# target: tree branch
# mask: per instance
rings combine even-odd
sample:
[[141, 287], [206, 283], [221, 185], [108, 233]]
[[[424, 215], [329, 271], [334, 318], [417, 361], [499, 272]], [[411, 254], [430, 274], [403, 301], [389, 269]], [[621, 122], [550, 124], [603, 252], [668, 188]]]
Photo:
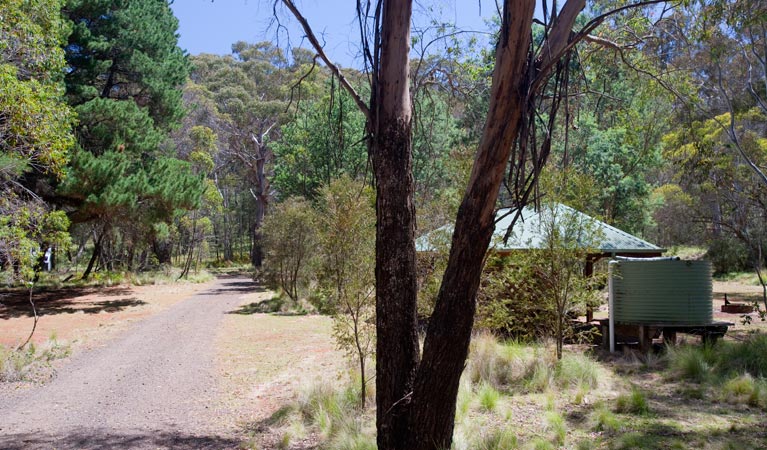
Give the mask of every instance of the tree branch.
[[360, 110], [367, 119], [370, 120], [370, 110], [367, 104], [363, 101], [361, 97], [351, 85], [347, 78], [343, 74], [338, 66], [331, 61], [328, 57], [305, 17], [300, 12], [295, 5], [292, 0], [274, 0], [281, 1], [291, 12], [301, 25], [309, 41], [314, 48], [318, 55], [332, 72], [338, 77], [341, 84], [353, 99]]

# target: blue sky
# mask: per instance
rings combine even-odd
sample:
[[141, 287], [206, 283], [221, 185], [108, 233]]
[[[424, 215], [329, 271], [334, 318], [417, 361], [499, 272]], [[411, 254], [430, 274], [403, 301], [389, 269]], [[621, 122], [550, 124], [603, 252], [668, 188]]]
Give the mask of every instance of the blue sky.
[[[277, 41], [282, 47], [293, 46], [309, 46], [301, 43], [303, 35], [295, 21], [284, 10], [280, 16], [288, 31], [277, 34], [276, 28], [272, 23], [272, 0], [175, 0], [171, 7], [179, 20], [180, 46], [193, 55], [201, 53], [229, 54], [233, 43], [237, 41], [256, 42], [266, 40]], [[331, 58], [345, 66], [353, 66], [355, 58], [358, 53], [357, 38], [358, 34], [355, 18], [355, 0], [295, 0], [316, 33], [323, 35], [326, 42], [326, 51]], [[425, 22], [424, 17], [436, 17], [443, 22], [455, 23], [463, 29], [486, 30], [485, 20], [494, 13], [495, 0], [436, 0], [428, 3], [434, 7], [431, 11], [425, 11], [416, 6], [415, 20]]]

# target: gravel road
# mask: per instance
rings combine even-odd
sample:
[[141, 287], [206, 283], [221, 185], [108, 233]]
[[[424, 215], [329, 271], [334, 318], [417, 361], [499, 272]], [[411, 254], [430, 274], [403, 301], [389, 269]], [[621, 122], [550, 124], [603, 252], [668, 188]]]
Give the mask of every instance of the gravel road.
[[12, 394], [0, 394], [0, 449], [117, 449], [172, 448], [176, 449], [237, 448], [239, 443], [228, 420], [228, 411], [222, 410], [214, 374], [214, 336], [226, 313], [237, 308], [241, 296], [256, 288], [248, 278], [222, 278], [203, 291], [159, 314], [138, 323], [101, 347], [81, 353], [62, 365], [56, 378], [46, 385]]

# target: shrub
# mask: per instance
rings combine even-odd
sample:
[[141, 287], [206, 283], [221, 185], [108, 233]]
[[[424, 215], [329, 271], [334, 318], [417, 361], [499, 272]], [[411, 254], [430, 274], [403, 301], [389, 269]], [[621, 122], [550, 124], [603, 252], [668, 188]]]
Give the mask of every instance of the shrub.
[[314, 253], [316, 245], [316, 219], [311, 204], [301, 198], [290, 198], [272, 208], [272, 213], [265, 218], [262, 228], [264, 239], [263, 243], [266, 256], [264, 264], [264, 275], [270, 284], [283, 290], [293, 301], [297, 301], [308, 284], [310, 276], [310, 260]]
[[738, 271], [743, 271], [748, 269], [748, 248], [740, 241], [730, 237], [722, 237], [709, 243], [708, 250], [705, 257], [712, 262], [715, 274], [720, 274]]

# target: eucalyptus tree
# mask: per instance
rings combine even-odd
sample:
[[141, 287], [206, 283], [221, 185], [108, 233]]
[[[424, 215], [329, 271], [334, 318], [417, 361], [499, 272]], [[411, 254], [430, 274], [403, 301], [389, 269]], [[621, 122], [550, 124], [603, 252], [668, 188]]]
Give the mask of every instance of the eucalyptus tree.
[[[193, 82], [205, 89], [208, 97], [215, 103], [218, 116], [216, 130], [222, 142], [214, 175], [224, 197], [225, 209], [230, 207], [233, 214], [247, 204], [247, 226], [250, 243], [250, 261], [260, 267], [263, 256], [261, 245], [261, 226], [275, 190], [271, 185], [274, 160], [273, 143], [280, 140], [283, 125], [290, 120], [289, 110], [297, 104], [297, 108], [303, 108], [303, 100], [316, 94], [316, 90], [312, 87], [314, 80], [322, 75], [320, 71], [313, 71], [302, 80], [300, 103], [298, 92], [290, 89], [313, 63], [300, 48], [293, 52], [293, 62], [289, 61], [282, 49], [269, 42], [252, 43], [238, 42], [232, 45], [232, 56], [199, 55], [192, 59], [194, 67], [191, 77]], [[231, 252], [225, 252], [225, 258], [231, 258]], [[233, 219], [226, 216], [230, 226]]]
[[[540, 40], [531, 40], [535, 1], [503, 1], [488, 110], [467, 188], [458, 211], [447, 266], [426, 335], [422, 355], [419, 349], [416, 316], [415, 220], [412, 145], [412, 99], [409, 86], [412, 0], [357, 1], [365, 64], [370, 70], [370, 100], [365, 101], [328, 57], [305, 17], [292, 0], [281, 0], [302, 25], [308, 39], [327, 66], [334, 71], [366, 118], [366, 128], [376, 184], [376, 330], [377, 334], [376, 375], [378, 447], [382, 449], [450, 448], [453, 431], [457, 389], [467, 356], [483, 259], [495, 227], [494, 212], [500, 186], [506, 178], [517, 209], [531, 201], [538, 175], [550, 152], [551, 132], [566, 80], [569, 58], [574, 45], [605, 19], [599, 16], [578, 31], [572, 31], [576, 18], [585, 5], [585, 0], [568, 0], [559, 8], [543, 11], [545, 28]], [[539, 121], [541, 107], [547, 109], [545, 124]]]

